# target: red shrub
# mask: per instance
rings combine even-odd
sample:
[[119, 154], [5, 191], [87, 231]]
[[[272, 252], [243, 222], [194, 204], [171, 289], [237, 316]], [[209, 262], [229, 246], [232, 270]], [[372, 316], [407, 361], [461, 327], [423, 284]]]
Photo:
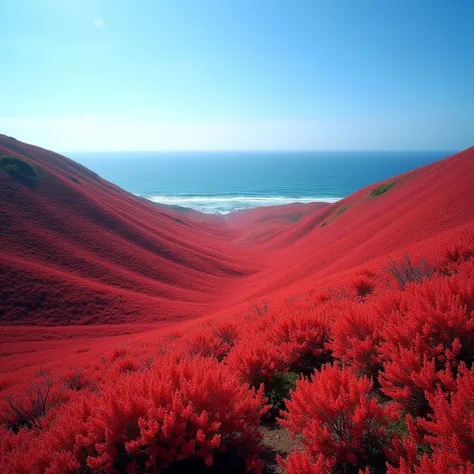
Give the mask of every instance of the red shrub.
[[239, 338], [239, 331], [235, 322], [225, 320], [205, 325], [192, 332], [188, 337], [183, 339], [181, 343], [181, 349], [183, 353], [191, 356], [214, 357], [221, 362], [229, 353]]
[[340, 359], [345, 364], [350, 365], [358, 374], [372, 377], [375, 381], [382, 365], [382, 361], [379, 349], [381, 338], [380, 332], [383, 321], [382, 317], [373, 307], [366, 304], [362, 305], [358, 304], [347, 304], [347, 307], [338, 316], [335, 320], [332, 326], [332, 341], [329, 346], [335, 357]]
[[[364, 377], [358, 378], [351, 369], [334, 366], [324, 366], [321, 371], [314, 374], [311, 379], [299, 379], [295, 392], [291, 392], [291, 399], [286, 403], [287, 411], [282, 413], [281, 424], [289, 429], [294, 435], [303, 433], [303, 442], [306, 454], [314, 463], [319, 462], [321, 456], [336, 463], [340, 466], [353, 466], [363, 467], [369, 463], [371, 457], [382, 455], [384, 438], [386, 434], [384, 427], [388, 422], [388, 413], [371, 394], [372, 384], [370, 380]], [[300, 462], [301, 458], [298, 454], [293, 462]]]
[[159, 359], [150, 372], [131, 374], [123, 378], [120, 383], [112, 384], [103, 391], [101, 404], [93, 413], [88, 423], [88, 433], [78, 439], [79, 444], [88, 454], [87, 463], [90, 468], [110, 472], [119, 466], [150, 472], [186, 458], [201, 458], [208, 466], [213, 464], [215, 454], [220, 450], [232, 446], [243, 455], [258, 451], [260, 435], [258, 430], [260, 417], [268, 410], [263, 404], [262, 390], [255, 392], [239, 382], [227, 369], [211, 359], [198, 358], [176, 364], [173, 360]]
[[16, 392], [8, 395], [6, 398], [6, 406], [7, 410], [3, 415], [5, 423], [11, 428], [16, 429], [22, 427], [32, 428], [40, 430], [48, 426], [49, 422], [50, 412], [56, 409], [69, 397], [63, 383], [48, 374], [37, 377], [32, 380], [24, 387], [18, 387]]
[[442, 451], [458, 461], [474, 463], [474, 369], [469, 370], [463, 366], [456, 380], [455, 386], [448, 399], [445, 394], [438, 392], [432, 395], [428, 394], [428, 400], [434, 412], [430, 417], [429, 421], [421, 420], [420, 422], [430, 434], [425, 437], [436, 449]]
[[380, 350], [384, 362], [384, 370], [380, 378], [380, 383], [385, 394], [406, 404], [407, 408], [416, 414], [425, 414], [428, 407], [424, 392], [433, 393], [441, 383], [448, 391], [452, 384], [451, 372], [455, 376], [460, 360], [470, 364], [474, 359], [474, 287], [472, 281], [466, 280], [458, 274], [450, 278], [438, 277], [421, 285], [412, 286], [396, 297], [386, 298], [381, 307], [389, 308], [388, 301], [392, 306], [392, 310], [386, 316], [387, 321], [382, 330], [383, 341]]
[[435, 452], [431, 458], [426, 455], [422, 457], [419, 468], [417, 466], [414, 472], [418, 474], [444, 474], [448, 473], [465, 474], [474, 474], [474, 464], [456, 459], [453, 455], [446, 452]]
[[391, 398], [403, 404], [406, 409], [411, 413], [424, 416], [429, 412], [428, 402], [425, 395], [427, 393], [434, 393], [439, 386], [449, 390], [453, 384], [453, 378], [450, 370], [441, 371], [436, 369], [436, 364], [434, 359], [430, 360], [416, 349], [410, 349], [400, 348], [397, 353], [392, 355], [391, 361], [384, 364], [384, 370], [380, 375], [379, 379], [382, 392]]
[[[394, 352], [400, 346], [407, 348], [413, 347], [414, 340], [419, 336], [417, 342], [417, 350], [422, 354], [432, 358], [443, 355], [447, 349], [452, 352], [455, 357], [461, 356], [461, 359], [474, 357], [474, 283], [456, 275], [451, 278], [439, 277], [420, 285], [413, 286], [402, 293], [398, 306], [389, 316], [383, 332], [384, 343], [381, 350], [388, 356]], [[459, 351], [454, 349], [454, 344], [460, 344]]]
[[395, 466], [399, 467], [406, 466], [413, 466], [416, 464], [420, 447], [423, 443], [423, 433], [416, 421], [417, 420], [406, 414], [405, 419], [406, 429], [407, 433], [400, 438], [399, 433], [395, 432], [393, 437], [386, 451], [388, 460]]
[[401, 289], [403, 289], [409, 284], [415, 283], [420, 284], [427, 279], [429, 279], [435, 274], [435, 267], [426, 260], [424, 256], [414, 260], [410, 255], [406, 254], [398, 261], [392, 260], [389, 265], [388, 271]]
[[290, 370], [299, 371], [306, 373], [312, 373], [315, 368], [319, 368], [322, 364], [329, 361], [330, 357], [330, 351], [328, 347], [330, 330], [327, 317], [322, 310], [317, 310], [305, 307], [288, 308], [287, 312], [280, 314], [267, 329], [266, 335], [271, 343], [276, 346], [277, 350]]
[[351, 285], [356, 291], [358, 297], [362, 299], [374, 292], [375, 286], [374, 282], [366, 276], [362, 275], [358, 275], [360, 276], [355, 277], [351, 284]]
[[20, 430], [18, 434], [2, 429], [0, 446], [2, 450], [0, 473], [20, 473], [51, 474], [84, 471], [114, 472], [120, 470], [146, 472], [155, 472], [174, 462], [186, 459], [199, 459], [209, 466], [213, 464], [215, 455], [229, 448], [247, 461], [249, 469], [258, 472], [263, 465], [256, 455], [259, 451], [260, 432], [259, 427], [260, 417], [268, 410], [264, 403], [263, 390], [257, 391], [239, 383], [235, 375], [215, 360], [198, 358], [177, 363], [173, 358], [157, 359], [151, 371], [126, 374], [109, 380], [103, 386], [100, 394], [76, 392], [68, 403], [60, 407], [45, 430]]
[[441, 258], [438, 267], [440, 272], [443, 273], [450, 274], [457, 273], [459, 266], [464, 262], [474, 259], [474, 232], [466, 232], [460, 236], [457, 242], [445, 248], [442, 252]]
[[75, 369], [70, 369], [63, 373], [60, 378], [62, 383], [64, 387], [71, 390], [78, 391], [88, 388], [95, 388], [95, 382], [91, 380], [89, 376], [85, 374], [85, 371], [77, 368], [73, 368]]
[[296, 450], [285, 460], [279, 456], [277, 458], [279, 463], [285, 470], [286, 474], [299, 474], [303, 473], [308, 474], [329, 474], [335, 464], [334, 459], [327, 459], [320, 455], [313, 459], [308, 453]]
[[[438, 474], [451, 472], [474, 474], [474, 394], [472, 389], [474, 385], [474, 372], [462, 366], [450, 394], [438, 391], [434, 394], [427, 393], [426, 395], [434, 412], [426, 418], [419, 418], [416, 425], [408, 419], [409, 436], [394, 444], [392, 451], [395, 455], [390, 461], [399, 467], [389, 466], [388, 472], [394, 474], [425, 473]], [[430, 455], [426, 454], [420, 455], [420, 446], [429, 444]]]
[[245, 342], [234, 347], [227, 358], [226, 363], [230, 370], [238, 376], [241, 381], [248, 383], [254, 387], [258, 387], [261, 383], [271, 380], [275, 373], [284, 370], [286, 366], [284, 356], [279, 351], [278, 347], [267, 340], [264, 336], [260, 335], [259, 337], [248, 338]]
[[23, 429], [16, 434], [11, 431], [0, 432], [0, 473], [5, 474], [76, 474], [85, 463], [84, 455], [76, 444], [76, 436], [80, 435], [85, 433], [85, 423], [91, 413], [92, 407], [98, 404], [99, 400], [93, 393], [78, 394], [61, 407], [48, 429], [42, 431]]
[[114, 364], [113, 368], [116, 372], [121, 373], [127, 373], [136, 372], [140, 370], [141, 366], [139, 361], [135, 358], [130, 356], [125, 357], [117, 360]]
[[420, 458], [419, 464], [409, 465], [411, 464], [402, 459], [399, 467], [387, 465], [387, 474], [446, 474], [450, 473], [463, 474], [474, 474], [474, 464], [467, 462], [461, 462], [447, 452], [437, 451], [432, 456], [424, 455]]
[[443, 452], [436, 452], [431, 457], [425, 454], [421, 458], [419, 464], [411, 466], [406, 461], [402, 460], [400, 467], [387, 466], [387, 474], [448, 474], [452, 473], [459, 474], [474, 474], [474, 464], [468, 462], [464, 463], [460, 462], [447, 453]]

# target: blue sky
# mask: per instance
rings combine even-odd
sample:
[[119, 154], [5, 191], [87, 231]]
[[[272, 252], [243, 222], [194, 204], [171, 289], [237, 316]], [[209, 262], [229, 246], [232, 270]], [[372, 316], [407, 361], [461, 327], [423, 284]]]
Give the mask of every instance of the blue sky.
[[474, 2], [470, 0], [445, 1], [427, 0], [52, 0], [0, 0], [0, 132], [59, 151], [108, 150], [213, 149], [461, 149], [474, 144]]

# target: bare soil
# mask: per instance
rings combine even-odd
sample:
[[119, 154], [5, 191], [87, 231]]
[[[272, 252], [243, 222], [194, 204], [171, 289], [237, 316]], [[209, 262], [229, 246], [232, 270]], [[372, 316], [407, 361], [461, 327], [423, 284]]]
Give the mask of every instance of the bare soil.
[[292, 438], [288, 430], [282, 427], [275, 421], [265, 424], [262, 428], [263, 436], [263, 444], [265, 447], [263, 458], [265, 462], [264, 474], [284, 474], [284, 469], [277, 463], [277, 455], [286, 458], [293, 450], [302, 448], [302, 444], [300, 440]]

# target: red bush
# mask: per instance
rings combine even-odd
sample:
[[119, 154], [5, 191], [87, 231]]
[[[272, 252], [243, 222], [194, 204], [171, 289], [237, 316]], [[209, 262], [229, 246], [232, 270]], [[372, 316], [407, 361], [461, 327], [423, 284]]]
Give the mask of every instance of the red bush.
[[84, 434], [86, 429], [86, 421], [90, 417], [93, 406], [97, 406], [100, 400], [97, 396], [91, 393], [76, 393], [76, 396], [71, 398], [68, 403], [62, 406], [48, 428], [40, 431], [23, 429], [16, 434], [11, 431], [0, 432], [0, 473], [5, 474], [69, 474], [77, 473], [85, 463], [85, 455], [76, 443], [76, 437]]
[[[383, 337], [385, 341], [382, 347], [382, 352], [388, 356], [401, 347], [412, 348], [415, 340], [418, 336], [416, 349], [423, 355], [432, 358], [444, 355], [447, 350], [451, 351], [454, 357], [463, 359], [474, 357], [474, 283], [456, 275], [451, 278], [439, 277], [420, 285], [412, 286], [402, 293], [398, 307], [394, 308], [383, 331]], [[459, 349], [454, 348], [454, 344], [460, 345]]]
[[239, 339], [239, 332], [235, 322], [224, 320], [205, 325], [194, 331], [181, 341], [180, 350], [185, 354], [193, 356], [214, 357], [220, 361], [226, 357]]
[[374, 282], [365, 275], [359, 275], [354, 278], [351, 285], [356, 291], [359, 298], [363, 299], [374, 292], [375, 286]]
[[47, 374], [33, 378], [26, 386], [17, 388], [16, 392], [10, 394], [5, 398], [6, 402], [4, 406], [5, 411], [2, 416], [4, 423], [11, 428], [16, 429], [24, 427], [41, 430], [49, 425], [49, 420], [50, 412], [54, 410], [67, 400], [68, 394], [64, 384], [59, 380]]
[[362, 305], [358, 304], [347, 304], [346, 308], [341, 311], [332, 325], [332, 341], [329, 346], [333, 353], [334, 357], [339, 358], [343, 363], [351, 366], [358, 374], [370, 377], [374, 380], [377, 380], [378, 373], [382, 366], [382, 359], [379, 351], [379, 347], [381, 342], [381, 329], [383, 322], [383, 318], [373, 307], [366, 304]]
[[474, 464], [474, 370], [469, 370], [463, 365], [456, 380], [455, 386], [449, 397], [439, 391], [435, 394], [427, 396], [430, 404], [433, 409], [433, 413], [428, 421], [419, 420], [428, 432], [426, 439], [433, 446], [436, 451], [440, 450], [459, 462], [469, 462]]
[[260, 337], [250, 337], [242, 344], [240, 344], [233, 348], [226, 360], [226, 364], [232, 372], [236, 374], [241, 381], [248, 383], [254, 387], [258, 387], [261, 383], [271, 380], [275, 373], [284, 370], [286, 366], [284, 356], [279, 352], [278, 347], [267, 340], [264, 336], [260, 335]]
[[173, 360], [163, 359], [157, 361], [150, 372], [133, 374], [124, 377], [120, 382], [106, 387], [101, 398], [101, 405], [93, 413], [88, 423], [88, 433], [78, 439], [78, 443], [88, 454], [87, 463], [90, 468], [110, 472], [119, 466], [152, 472], [173, 462], [189, 458], [202, 459], [208, 467], [213, 464], [215, 453], [232, 446], [244, 456], [257, 452], [260, 435], [258, 428], [260, 418], [266, 411], [262, 391], [256, 392], [239, 383], [235, 376], [212, 359], [197, 358], [176, 364]]
[[327, 459], [320, 455], [313, 459], [308, 453], [296, 450], [288, 456], [286, 460], [280, 457], [277, 458], [279, 463], [285, 470], [286, 474], [299, 474], [303, 473], [308, 474], [329, 474], [335, 463], [334, 459]]
[[431, 457], [425, 454], [421, 459], [419, 465], [410, 466], [409, 464], [402, 460], [400, 467], [387, 466], [387, 474], [446, 474], [450, 473], [461, 474], [474, 474], [474, 465], [470, 463], [461, 464], [458, 462], [453, 462], [453, 458], [445, 453], [438, 452]]
[[256, 391], [240, 384], [235, 375], [214, 360], [198, 358], [177, 363], [174, 358], [158, 359], [150, 371], [123, 375], [104, 384], [100, 394], [76, 392], [70, 402], [62, 407], [45, 430], [22, 430], [17, 434], [5, 430], [1, 432], [2, 458], [0, 462], [0, 473], [62, 473], [92, 470], [104, 472], [119, 470], [146, 472], [156, 472], [172, 463], [187, 459], [199, 459], [209, 466], [213, 464], [215, 455], [228, 449], [247, 460], [249, 469], [259, 473], [262, 464], [255, 455], [261, 450], [259, 443], [261, 436], [259, 429], [260, 417], [268, 410], [264, 403], [263, 390]]
[[450, 274], [457, 273], [460, 265], [463, 263], [474, 259], [474, 232], [466, 232], [461, 234], [456, 242], [445, 248], [442, 252], [441, 258], [438, 267], [440, 273]]
[[[425, 473], [438, 474], [452, 472], [470, 474], [474, 473], [474, 395], [472, 389], [474, 385], [474, 371], [468, 370], [465, 366], [461, 366], [458, 376], [452, 389], [449, 394], [439, 390], [434, 394], [426, 393], [427, 398], [434, 412], [426, 418], [419, 418], [416, 425], [408, 418], [409, 435], [394, 444], [393, 449], [394, 456], [390, 461], [397, 467], [389, 466], [388, 473], [397, 474]], [[426, 454], [427, 445], [431, 454]], [[419, 449], [424, 446], [423, 451]]]
[[424, 393], [434, 393], [438, 385], [450, 390], [452, 383], [452, 376], [456, 374], [459, 362], [463, 361], [469, 364], [474, 360], [474, 287], [472, 281], [467, 280], [460, 275], [456, 275], [450, 278], [438, 277], [421, 285], [412, 286], [396, 297], [386, 298], [380, 307], [387, 309], [387, 301], [393, 307], [386, 316], [387, 321], [382, 330], [382, 342], [380, 346], [380, 352], [385, 364], [380, 379], [383, 392], [387, 395], [406, 404], [407, 408], [416, 414], [426, 415], [428, 405]]
[[381, 388], [384, 394], [397, 401], [403, 404], [408, 411], [418, 416], [425, 416], [429, 410], [428, 402], [426, 398], [426, 393], [433, 394], [439, 386], [446, 390], [450, 390], [453, 385], [453, 377], [450, 370], [437, 370], [435, 360], [430, 360], [415, 349], [409, 349], [401, 348], [392, 356], [391, 361], [384, 364], [384, 370], [379, 377]]
[[330, 331], [327, 317], [321, 309], [317, 310], [300, 305], [292, 308], [284, 308], [287, 310], [279, 314], [267, 329], [265, 334], [270, 342], [277, 348], [289, 370], [310, 373], [330, 359], [330, 351], [328, 347]]
[[[366, 377], [358, 378], [352, 370], [335, 366], [324, 366], [320, 372], [316, 372], [310, 380], [304, 379], [299, 380], [295, 391], [291, 393], [291, 399], [286, 403], [287, 411], [282, 413], [281, 424], [289, 429], [294, 435], [302, 433], [305, 453], [314, 463], [321, 462], [320, 456], [333, 461], [340, 466], [365, 467], [374, 457], [381, 456], [383, 451], [383, 442], [386, 432], [384, 428], [388, 422], [388, 413], [371, 394], [372, 382]], [[297, 454], [291, 465], [302, 460], [301, 456]]]

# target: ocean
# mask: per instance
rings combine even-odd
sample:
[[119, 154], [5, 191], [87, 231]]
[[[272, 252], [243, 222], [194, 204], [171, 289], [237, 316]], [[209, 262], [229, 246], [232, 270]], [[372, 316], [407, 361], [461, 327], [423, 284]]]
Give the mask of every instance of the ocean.
[[226, 214], [232, 211], [264, 206], [324, 201], [335, 202], [363, 187], [451, 155], [453, 151], [393, 152], [384, 151], [322, 152], [131, 152], [67, 153], [68, 156], [99, 174], [103, 178], [130, 192], [158, 203], [188, 207], [206, 213]]

